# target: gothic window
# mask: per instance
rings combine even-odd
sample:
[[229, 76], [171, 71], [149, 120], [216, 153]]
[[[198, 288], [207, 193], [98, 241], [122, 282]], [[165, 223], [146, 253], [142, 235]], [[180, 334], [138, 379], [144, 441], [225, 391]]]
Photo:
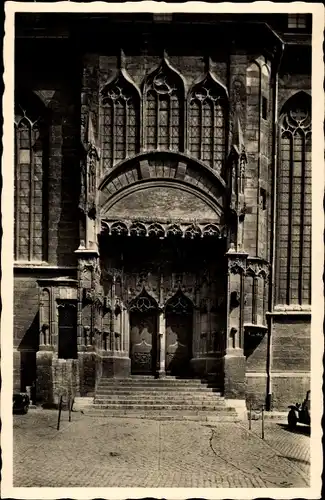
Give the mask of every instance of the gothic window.
[[48, 130], [44, 119], [45, 115], [42, 103], [34, 96], [27, 100], [22, 98], [17, 101], [15, 108], [15, 261], [43, 261], [47, 259], [46, 238], [46, 227], [47, 215], [45, 207], [46, 197], [46, 170]]
[[190, 95], [189, 104], [189, 150], [192, 155], [206, 163], [211, 167], [221, 172], [225, 157], [225, 106], [224, 91], [209, 75], [203, 82], [195, 86]]
[[287, 102], [283, 110], [280, 134], [280, 161], [278, 175], [277, 238], [277, 302], [283, 304], [309, 304], [311, 299], [311, 163], [311, 128], [310, 97], [301, 91]]
[[58, 306], [58, 330], [59, 334], [58, 343], [58, 357], [62, 359], [77, 359], [77, 309], [76, 304], [66, 301], [62, 301]]
[[164, 58], [160, 67], [146, 80], [144, 88], [146, 120], [145, 121], [145, 140], [147, 149], [162, 149], [178, 151], [183, 151], [184, 93], [184, 86], [181, 78], [169, 65]]
[[116, 79], [105, 87], [102, 93], [102, 145], [103, 167], [104, 171], [111, 168], [118, 162], [134, 155], [139, 152], [139, 129], [140, 99], [139, 95], [135, 87], [120, 73]]

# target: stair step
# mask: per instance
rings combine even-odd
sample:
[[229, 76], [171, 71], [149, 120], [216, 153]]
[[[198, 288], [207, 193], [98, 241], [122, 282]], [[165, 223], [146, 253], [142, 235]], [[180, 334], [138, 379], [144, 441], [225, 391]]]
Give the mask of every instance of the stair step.
[[180, 405], [184, 406], [188, 405], [201, 406], [216, 406], [221, 408], [225, 406], [225, 402], [216, 400], [203, 400], [189, 399], [185, 400], [180, 398], [171, 400], [165, 399], [148, 399], [130, 398], [126, 399], [116, 398], [103, 398], [96, 396], [94, 400], [95, 403], [114, 404], [126, 405], [130, 404], [161, 405]]
[[100, 381], [101, 384], [106, 385], [152, 385], [174, 385], [181, 386], [186, 385], [199, 386], [203, 385], [204, 386], [214, 384], [213, 382], [202, 381], [201, 379], [188, 379], [166, 378], [157, 379], [153, 378], [144, 378], [140, 377], [138, 378], [102, 378]]
[[133, 409], [146, 410], [148, 409], [153, 410], [170, 410], [168, 411], [177, 410], [186, 411], [191, 410], [200, 411], [205, 410], [221, 412], [234, 412], [234, 409], [226, 406], [220, 407], [218, 405], [208, 404], [210, 405], [186, 404], [146, 404], [132, 403], [134, 404], [107, 403], [103, 401], [100, 402], [96, 400], [93, 406], [94, 408], [118, 410], [129, 410]]
[[145, 392], [147, 393], [156, 391], [170, 394], [170, 392], [186, 392], [205, 393], [203, 394], [209, 393], [217, 395], [217, 394], [221, 394], [220, 388], [214, 388], [203, 386], [196, 386], [192, 387], [188, 386], [169, 386], [171, 387], [163, 386], [150, 386], [130, 385], [106, 385], [98, 384], [97, 388], [97, 392], [109, 393], [120, 392]]
[[207, 411], [179, 411], [175, 410], [171, 411], [157, 411], [129, 410], [125, 411], [119, 410], [102, 409], [98, 408], [94, 409], [90, 408], [83, 409], [84, 415], [98, 417], [110, 417], [146, 419], [161, 420], [190, 420], [220, 422], [239, 422], [240, 420], [236, 412], [222, 413], [223, 414]]
[[121, 395], [125, 396], [130, 395], [130, 396], [159, 397], [166, 397], [171, 398], [179, 396], [185, 397], [190, 396], [197, 398], [223, 398], [220, 392], [206, 391], [191, 390], [187, 389], [177, 390], [169, 391], [171, 390], [165, 390], [161, 388], [157, 389], [142, 389], [138, 388], [134, 389], [133, 388], [121, 389], [98, 388], [96, 391], [96, 394], [101, 395]]

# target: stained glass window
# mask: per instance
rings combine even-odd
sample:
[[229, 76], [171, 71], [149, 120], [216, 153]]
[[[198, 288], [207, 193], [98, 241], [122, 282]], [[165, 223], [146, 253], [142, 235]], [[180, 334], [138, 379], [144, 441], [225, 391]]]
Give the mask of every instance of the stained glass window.
[[101, 127], [102, 145], [102, 167], [104, 171], [112, 168], [114, 164], [136, 154], [139, 150], [139, 127], [140, 99], [135, 88], [125, 79], [120, 76], [106, 88], [103, 93], [102, 108], [102, 123]]
[[281, 127], [280, 150], [280, 160], [278, 180], [277, 229], [277, 302], [283, 304], [309, 304], [311, 298], [310, 294], [311, 270], [311, 130], [310, 103], [302, 92], [300, 96], [293, 98], [286, 105]]
[[164, 61], [159, 69], [149, 76], [146, 82], [145, 89], [145, 106], [146, 112], [145, 143], [147, 149], [161, 149], [179, 151], [183, 151], [183, 111], [184, 95], [183, 84], [180, 77], [175, 73], [171, 69]]
[[211, 167], [221, 172], [224, 163], [225, 155], [225, 112], [223, 92], [211, 78], [206, 78], [203, 82], [195, 87], [191, 94], [189, 104], [189, 148], [190, 154], [206, 163]]
[[46, 160], [44, 153], [46, 142], [46, 131], [39, 114], [39, 106], [28, 114], [24, 107], [17, 104], [15, 112], [15, 261], [41, 261], [46, 260], [45, 238], [46, 234], [46, 213], [44, 209], [46, 196], [45, 192], [44, 179], [46, 173], [44, 165]]

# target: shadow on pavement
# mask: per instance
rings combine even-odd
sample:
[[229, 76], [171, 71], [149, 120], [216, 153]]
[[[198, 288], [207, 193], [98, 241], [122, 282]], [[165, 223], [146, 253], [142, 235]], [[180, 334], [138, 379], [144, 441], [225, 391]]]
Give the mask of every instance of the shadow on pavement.
[[295, 429], [290, 429], [287, 424], [280, 423], [276, 424], [283, 429], [291, 433], [297, 434], [301, 434], [305, 435], [310, 436], [310, 426], [305, 425], [301, 424], [301, 425], [298, 424]]

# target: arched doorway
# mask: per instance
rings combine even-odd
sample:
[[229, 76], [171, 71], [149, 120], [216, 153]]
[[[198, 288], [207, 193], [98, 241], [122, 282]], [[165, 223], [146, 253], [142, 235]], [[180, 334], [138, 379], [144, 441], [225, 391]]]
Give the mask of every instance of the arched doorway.
[[166, 373], [170, 375], [181, 376], [185, 376], [190, 375], [190, 360], [192, 356], [193, 317], [193, 304], [180, 290], [167, 302], [165, 310], [166, 324]]
[[158, 306], [155, 300], [144, 290], [141, 294], [132, 301], [129, 307], [130, 321], [130, 348], [131, 370], [131, 374], [148, 375], [156, 374], [158, 360], [157, 345]]

